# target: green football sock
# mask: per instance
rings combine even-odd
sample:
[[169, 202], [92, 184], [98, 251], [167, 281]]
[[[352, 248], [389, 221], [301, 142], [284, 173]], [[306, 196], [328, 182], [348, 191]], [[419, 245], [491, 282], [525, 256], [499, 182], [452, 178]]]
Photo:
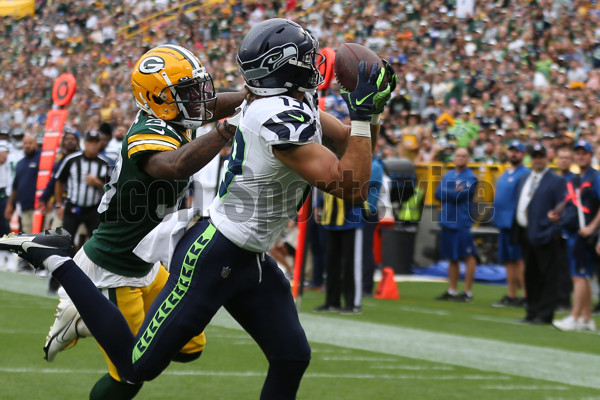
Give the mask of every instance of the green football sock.
[[130, 400], [134, 398], [142, 387], [142, 383], [132, 384], [116, 381], [108, 373], [98, 380], [90, 393], [90, 400]]

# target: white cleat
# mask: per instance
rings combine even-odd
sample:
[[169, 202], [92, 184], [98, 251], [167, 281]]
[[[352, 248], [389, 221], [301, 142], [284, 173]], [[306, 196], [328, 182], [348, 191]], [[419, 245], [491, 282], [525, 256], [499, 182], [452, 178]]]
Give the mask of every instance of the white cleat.
[[558, 329], [562, 331], [578, 331], [582, 329], [578, 321], [577, 321], [573, 318], [574, 317], [570, 315], [562, 319], [553, 321], [553, 326]]
[[74, 305], [70, 304], [63, 309], [57, 312], [55, 321], [48, 334], [44, 348], [45, 358], [48, 362], [52, 362], [58, 353], [58, 352], [74, 346], [80, 336], [77, 331], [77, 323], [81, 318], [77, 310]]
[[594, 320], [592, 318], [588, 321], [584, 321], [582, 316], [581, 318], [580, 316], [578, 323], [580, 327], [580, 330], [587, 331], [596, 331], [596, 325]]

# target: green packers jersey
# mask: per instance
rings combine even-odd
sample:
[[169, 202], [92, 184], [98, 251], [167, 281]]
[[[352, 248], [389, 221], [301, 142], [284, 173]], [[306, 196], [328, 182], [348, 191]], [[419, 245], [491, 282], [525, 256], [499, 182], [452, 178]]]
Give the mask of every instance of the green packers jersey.
[[145, 276], [153, 266], [143, 261], [131, 252], [143, 238], [168, 214], [178, 209], [191, 180], [161, 180], [153, 178], [142, 170], [141, 165], [144, 159], [155, 152], [175, 150], [192, 140], [192, 130], [182, 132], [160, 119], [150, 116], [144, 112], [140, 111], [124, 139], [119, 159], [109, 182], [104, 189], [104, 195], [98, 209], [101, 222], [91, 239], [85, 243], [84, 248], [87, 255], [94, 263], [109, 271], [123, 276], [138, 277]]

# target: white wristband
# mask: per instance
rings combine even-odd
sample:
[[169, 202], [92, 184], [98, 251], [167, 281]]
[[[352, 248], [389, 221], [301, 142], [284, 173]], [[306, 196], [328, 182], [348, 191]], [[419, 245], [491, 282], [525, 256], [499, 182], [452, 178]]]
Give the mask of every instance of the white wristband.
[[380, 121], [381, 114], [375, 114], [371, 116], [370, 126], [371, 125], [378, 125]]
[[355, 136], [371, 138], [371, 134], [370, 125], [368, 121], [358, 121], [355, 120], [351, 121], [351, 127], [350, 136]]

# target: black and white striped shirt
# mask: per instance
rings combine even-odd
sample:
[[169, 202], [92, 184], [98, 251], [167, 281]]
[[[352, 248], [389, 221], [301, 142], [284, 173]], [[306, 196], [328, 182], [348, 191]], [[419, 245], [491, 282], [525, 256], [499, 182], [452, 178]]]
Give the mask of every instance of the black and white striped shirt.
[[103, 186], [90, 186], [86, 184], [86, 175], [90, 175], [98, 178], [104, 182], [107, 182], [109, 173], [109, 162], [104, 156], [100, 155], [94, 158], [87, 158], [82, 151], [78, 151], [64, 158], [57, 170], [54, 177], [66, 185], [67, 196], [66, 200], [74, 205], [82, 207], [87, 207], [98, 206], [101, 200], [103, 193]]

